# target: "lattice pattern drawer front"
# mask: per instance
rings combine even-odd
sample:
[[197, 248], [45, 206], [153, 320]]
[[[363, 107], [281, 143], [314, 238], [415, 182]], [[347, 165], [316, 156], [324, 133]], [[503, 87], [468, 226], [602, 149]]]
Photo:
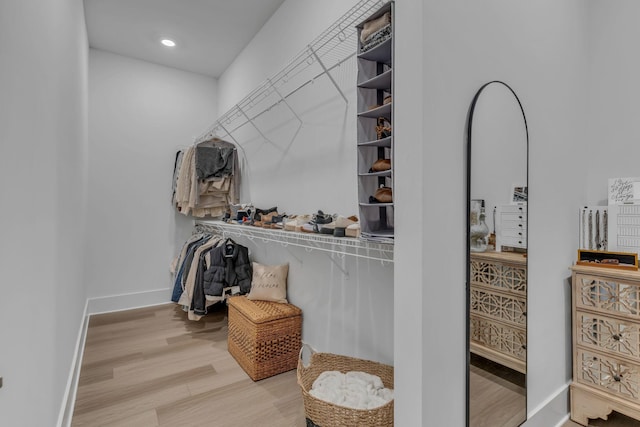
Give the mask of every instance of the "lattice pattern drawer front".
[[486, 320], [482, 318], [470, 316], [470, 330], [471, 340], [500, 352], [511, 356], [523, 361], [526, 361], [526, 335], [525, 331], [513, 328]]
[[595, 276], [591, 276], [578, 274], [576, 277], [576, 290], [578, 293], [576, 300], [576, 304], [578, 308], [586, 308], [610, 314], [630, 316], [637, 320], [640, 319], [640, 295], [638, 285], [617, 280], [606, 279]]
[[470, 292], [471, 296], [471, 313], [484, 315], [484, 316], [510, 324], [516, 327], [526, 327], [526, 300], [523, 298], [513, 297], [472, 287]]
[[576, 335], [578, 344], [607, 352], [611, 354], [634, 358], [640, 362], [640, 329], [638, 324], [630, 323], [588, 313], [578, 312], [577, 315]]
[[613, 358], [603, 356], [599, 354], [580, 349], [579, 348], [577, 358], [577, 368], [578, 382], [621, 397], [627, 399], [636, 403], [640, 403], [639, 395], [640, 389], [640, 377], [637, 365], [626, 363]]
[[527, 280], [527, 274], [526, 267], [520, 267], [504, 265], [497, 263], [493, 263], [482, 260], [471, 260], [471, 279], [472, 283], [494, 287], [520, 294], [526, 296]]

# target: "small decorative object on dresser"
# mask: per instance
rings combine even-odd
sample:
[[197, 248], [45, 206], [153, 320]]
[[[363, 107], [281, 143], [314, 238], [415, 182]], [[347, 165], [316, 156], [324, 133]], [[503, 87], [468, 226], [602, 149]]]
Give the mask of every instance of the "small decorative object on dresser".
[[471, 202], [471, 208], [469, 222], [469, 232], [470, 244], [469, 248], [471, 252], [483, 252], [487, 250], [488, 246], [488, 241], [489, 229], [485, 221], [485, 201], [481, 199], [473, 199]]
[[586, 426], [589, 419], [601, 418], [606, 419], [611, 412], [615, 411], [640, 421], [640, 272], [578, 265], [574, 265], [572, 269], [573, 363], [573, 381], [570, 387], [571, 399], [571, 420]]

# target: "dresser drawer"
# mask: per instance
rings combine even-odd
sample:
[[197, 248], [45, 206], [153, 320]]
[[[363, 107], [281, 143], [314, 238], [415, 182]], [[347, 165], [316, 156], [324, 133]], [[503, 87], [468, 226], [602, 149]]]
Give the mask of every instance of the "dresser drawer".
[[526, 232], [524, 229], [520, 228], [504, 228], [501, 230], [501, 234], [503, 238], [504, 239], [511, 238], [523, 240], [526, 240]]
[[511, 326], [524, 328], [526, 325], [526, 299], [497, 292], [493, 292], [485, 289], [480, 289], [472, 285], [470, 290], [471, 308], [471, 314], [477, 314], [489, 319], [497, 320]]
[[476, 284], [514, 293], [526, 297], [527, 283], [527, 273], [526, 266], [518, 266], [508, 265], [472, 258], [471, 263], [471, 281], [472, 285]]
[[501, 213], [500, 218], [503, 224], [507, 222], [526, 222], [527, 218], [527, 217], [526, 213]]
[[526, 215], [527, 213], [527, 207], [524, 205], [502, 205], [501, 204], [500, 209], [501, 214], [522, 214]]
[[526, 361], [526, 333], [524, 330], [507, 326], [478, 316], [470, 315], [470, 333], [471, 341], [480, 344], [504, 354], [511, 356], [519, 360]]
[[578, 348], [576, 356], [576, 370], [577, 382], [591, 387], [623, 398], [636, 404], [640, 403], [639, 393], [640, 391], [640, 383], [639, 366], [631, 363], [624, 362], [612, 357], [606, 356], [596, 352]]
[[640, 288], [635, 283], [625, 282], [624, 279], [618, 280], [610, 279], [603, 277], [584, 274], [575, 274], [574, 292], [577, 292], [576, 299], [576, 308], [579, 309], [583, 308], [596, 311], [600, 313], [626, 317], [635, 321], [640, 320]]
[[507, 237], [501, 236], [500, 242], [502, 246], [508, 246], [522, 248], [526, 248], [527, 246], [527, 241], [526, 237], [527, 236], [518, 238], [516, 237]]
[[575, 314], [577, 320], [575, 334], [577, 344], [584, 347], [588, 347], [611, 355], [615, 357], [624, 357], [631, 358], [640, 363], [640, 329], [638, 324], [619, 320], [589, 313], [579, 311]]

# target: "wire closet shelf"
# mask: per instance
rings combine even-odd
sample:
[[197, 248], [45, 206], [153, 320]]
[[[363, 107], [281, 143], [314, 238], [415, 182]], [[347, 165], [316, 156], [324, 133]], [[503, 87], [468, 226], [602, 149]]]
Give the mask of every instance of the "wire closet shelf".
[[194, 145], [215, 137], [228, 136], [237, 146], [242, 146], [233, 136], [234, 132], [249, 123], [266, 139], [255, 120], [260, 116], [279, 104], [284, 104], [302, 125], [302, 121], [294, 109], [287, 101], [290, 96], [325, 74], [347, 104], [346, 96], [330, 72], [357, 54], [357, 25], [363, 22], [380, 7], [385, 4], [385, 0], [361, 0], [308, 45], [285, 66], [271, 77], [267, 79], [236, 104], [218, 118], [205, 132], [195, 139]]
[[350, 256], [387, 263], [393, 263], [393, 244], [363, 241], [357, 238], [345, 237], [337, 237], [321, 234], [267, 229], [246, 225], [238, 225], [212, 220], [197, 220], [195, 224], [195, 230], [201, 232], [211, 232], [225, 237], [245, 237], [251, 241], [261, 241], [265, 243], [277, 243], [284, 247], [299, 247], [311, 252], [315, 250], [331, 254], [336, 254], [342, 256]]

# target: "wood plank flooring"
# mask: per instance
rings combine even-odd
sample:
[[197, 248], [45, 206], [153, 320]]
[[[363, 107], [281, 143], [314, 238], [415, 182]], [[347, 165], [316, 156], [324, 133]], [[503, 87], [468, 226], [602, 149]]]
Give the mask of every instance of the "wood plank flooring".
[[167, 304], [159, 306], [92, 316], [89, 323], [74, 411], [72, 426], [146, 427], [209, 426], [231, 427], [257, 425], [269, 427], [305, 427], [305, 420], [301, 394], [296, 378], [295, 370], [254, 383], [227, 351], [227, 307], [220, 304], [199, 322], [190, 321], [178, 305]]
[[[305, 427], [304, 412], [300, 390], [297, 384], [295, 370], [254, 383], [227, 351], [227, 306], [219, 305], [199, 322], [189, 321], [180, 307], [173, 303], [159, 306], [92, 316], [89, 322], [78, 387], [72, 426], [141, 427], [211, 426], [230, 427], [259, 425], [263, 427]], [[524, 393], [521, 377], [505, 375], [475, 360], [471, 370], [471, 426], [476, 427], [494, 427], [507, 425], [523, 416]], [[613, 412], [607, 420], [591, 420], [589, 426], [606, 427], [637, 427], [640, 423]], [[563, 427], [580, 427], [569, 420]]]
[[525, 420], [526, 412], [525, 376], [517, 372], [478, 356], [471, 354], [471, 361], [469, 382], [470, 392], [469, 406], [470, 416], [470, 427], [514, 427], [519, 425]]

